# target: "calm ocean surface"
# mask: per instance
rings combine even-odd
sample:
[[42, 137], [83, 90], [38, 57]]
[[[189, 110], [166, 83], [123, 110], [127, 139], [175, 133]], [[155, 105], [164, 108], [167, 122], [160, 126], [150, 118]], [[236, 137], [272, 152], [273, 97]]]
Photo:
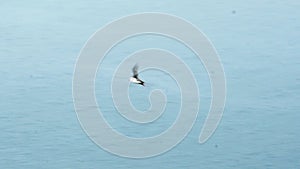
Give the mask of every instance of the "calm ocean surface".
[[[160, 1], [110, 1], [106, 0], [76, 1], [63, 1], [53, 0], [39, 1], [35, 0], [21, 1], [0, 1], [0, 130], [0, 168], [50, 168], [92, 168], [148, 168], [190, 168], [229, 169], [236, 168], [279, 169], [286, 168], [293, 169], [300, 168], [300, 48], [300, 0], [227, 1], [190, 1], [175, 2], [170, 0]], [[101, 149], [89, 139], [81, 128], [74, 110], [72, 96], [72, 80], [74, 67], [80, 50], [91, 35], [106, 24], [121, 17], [140, 12], [163, 12], [178, 16], [191, 22], [206, 34], [217, 50], [224, 66], [227, 83], [227, 97], [226, 106], [222, 120], [214, 135], [205, 144], [198, 144], [198, 137], [209, 109], [210, 99], [210, 86], [208, 77], [201, 63], [193, 54], [181, 44], [164, 37], [149, 35], [129, 39], [112, 50], [103, 61], [96, 80], [96, 96], [107, 120], [119, 131], [129, 136], [138, 137], [151, 136], [160, 133], [170, 126], [175, 119], [179, 108], [180, 94], [174, 80], [158, 71], [146, 71], [140, 77], [154, 83], [152, 87], [162, 89], [169, 98], [165, 114], [154, 124], [142, 125], [130, 124], [118, 116], [110, 98], [109, 79], [122, 58], [139, 49], [154, 47], [172, 51], [186, 61], [197, 77], [201, 98], [199, 116], [192, 130], [180, 144], [166, 153], [152, 158], [142, 159], [129, 159], [113, 155]], [[147, 98], [150, 90], [131, 85], [130, 91], [134, 107], [145, 111], [149, 106]], [[164, 82], [156, 82], [163, 78]]]

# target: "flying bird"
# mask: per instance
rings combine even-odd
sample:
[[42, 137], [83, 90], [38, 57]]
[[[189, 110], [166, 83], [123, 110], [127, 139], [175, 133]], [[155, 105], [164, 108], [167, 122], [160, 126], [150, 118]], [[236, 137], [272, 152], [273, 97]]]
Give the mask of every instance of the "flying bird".
[[133, 74], [132, 78], [131, 76], [130, 78], [130, 82], [137, 84], [143, 85], [144, 87], [144, 81], [140, 80], [138, 77], [138, 65], [137, 64], [132, 68]]

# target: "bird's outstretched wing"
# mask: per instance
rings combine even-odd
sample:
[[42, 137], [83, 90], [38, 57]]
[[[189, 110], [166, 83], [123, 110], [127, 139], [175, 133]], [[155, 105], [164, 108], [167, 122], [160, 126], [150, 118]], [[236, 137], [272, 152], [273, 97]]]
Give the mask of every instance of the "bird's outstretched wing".
[[138, 76], [138, 65], [136, 64], [132, 69], [133, 73], [133, 77], [137, 78]]

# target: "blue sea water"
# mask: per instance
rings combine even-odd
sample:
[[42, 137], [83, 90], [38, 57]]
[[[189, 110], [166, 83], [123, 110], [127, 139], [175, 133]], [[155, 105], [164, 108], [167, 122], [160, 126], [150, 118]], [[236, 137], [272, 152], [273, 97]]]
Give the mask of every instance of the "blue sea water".
[[[0, 80], [0, 168], [173, 168], [272, 168], [300, 168], [300, 107], [299, 103], [300, 97], [300, 32], [299, 13], [300, 2], [296, 0], [281, 1], [277, 0], [247, 1], [151, 1], [112, 1], [102, 0], [80, 1], [37, 0], [21, 1], [0, 1]], [[164, 12], [186, 19], [203, 31], [216, 47], [224, 67], [227, 84], [227, 97], [226, 106], [222, 120], [214, 135], [205, 144], [198, 144], [198, 137], [209, 108], [210, 100], [209, 80], [204, 68], [191, 52], [178, 43], [164, 37], [150, 36], [132, 38], [112, 50], [101, 65], [103, 72], [99, 71], [96, 82], [96, 93], [99, 104], [104, 110], [104, 116], [120, 131], [130, 136], [139, 137], [155, 135], [166, 129], [177, 116], [171, 113], [178, 109], [178, 92], [174, 80], [158, 71], [149, 71], [140, 76], [154, 82], [160, 77], [167, 79], [162, 83], [158, 83], [156, 87], [163, 89], [169, 97], [169, 105], [164, 116], [152, 126], [140, 126], [133, 124], [128, 124], [117, 116], [108, 95], [110, 91], [103, 86], [108, 86], [106, 80], [111, 78], [108, 72], [112, 73], [124, 54], [128, 55], [138, 49], [149, 47], [158, 47], [167, 49], [181, 56], [197, 76], [201, 98], [199, 116], [192, 130], [182, 142], [167, 153], [147, 159], [135, 159], [123, 158], [109, 153], [101, 149], [88, 138], [80, 126], [73, 106], [72, 91], [73, 70], [80, 50], [91, 35], [106, 24], [118, 18], [140, 12]], [[132, 103], [138, 108], [143, 110], [148, 108], [147, 92], [130, 85], [131, 97], [140, 98]], [[137, 89], [140, 94], [134, 93]]]

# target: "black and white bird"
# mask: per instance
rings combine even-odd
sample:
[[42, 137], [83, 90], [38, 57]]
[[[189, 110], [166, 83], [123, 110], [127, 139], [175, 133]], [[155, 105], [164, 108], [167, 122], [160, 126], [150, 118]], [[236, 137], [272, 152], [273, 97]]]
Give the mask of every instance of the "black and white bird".
[[132, 68], [133, 74], [132, 78], [131, 76], [130, 78], [130, 82], [142, 85], [144, 86], [144, 81], [140, 80], [138, 77], [138, 65], [137, 64]]

